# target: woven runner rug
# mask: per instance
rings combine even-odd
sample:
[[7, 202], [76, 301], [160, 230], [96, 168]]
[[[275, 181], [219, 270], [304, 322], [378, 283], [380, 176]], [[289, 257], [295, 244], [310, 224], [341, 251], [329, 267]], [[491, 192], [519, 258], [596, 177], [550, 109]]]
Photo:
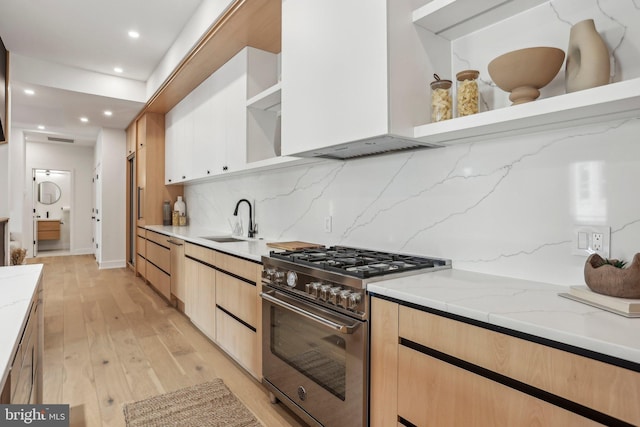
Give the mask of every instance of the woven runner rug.
[[227, 387], [220, 378], [215, 380], [161, 395], [137, 402], [125, 404], [123, 408], [127, 427], [193, 427], [213, 426], [236, 427], [263, 427], [254, 416]]

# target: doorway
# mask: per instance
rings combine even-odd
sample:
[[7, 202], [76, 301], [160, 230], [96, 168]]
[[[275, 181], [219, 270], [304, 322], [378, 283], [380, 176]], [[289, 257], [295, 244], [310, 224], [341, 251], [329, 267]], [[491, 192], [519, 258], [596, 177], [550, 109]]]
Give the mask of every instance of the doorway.
[[72, 198], [71, 171], [44, 169], [33, 169], [33, 256], [70, 255], [71, 249]]

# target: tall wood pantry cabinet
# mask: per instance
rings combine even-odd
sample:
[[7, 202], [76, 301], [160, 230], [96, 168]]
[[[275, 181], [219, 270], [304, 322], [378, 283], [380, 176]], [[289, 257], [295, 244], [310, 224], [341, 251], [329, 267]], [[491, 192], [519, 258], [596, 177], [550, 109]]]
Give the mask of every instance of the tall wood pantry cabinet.
[[[173, 205], [178, 195], [183, 195], [183, 187], [179, 185], [175, 186], [164, 186], [165, 162], [165, 119], [164, 114], [147, 112], [140, 116], [127, 130], [127, 146], [129, 151], [134, 145], [132, 139], [135, 135], [135, 153], [128, 155], [128, 161], [133, 161], [135, 166], [135, 172], [128, 175], [128, 191], [132, 193], [129, 198], [127, 217], [129, 222], [133, 221], [137, 227], [143, 227], [149, 225], [162, 225], [162, 204], [166, 199]], [[128, 232], [128, 238], [135, 242], [137, 233]], [[139, 244], [135, 244], [135, 254], [140, 252]], [[145, 274], [136, 268], [136, 272]]]

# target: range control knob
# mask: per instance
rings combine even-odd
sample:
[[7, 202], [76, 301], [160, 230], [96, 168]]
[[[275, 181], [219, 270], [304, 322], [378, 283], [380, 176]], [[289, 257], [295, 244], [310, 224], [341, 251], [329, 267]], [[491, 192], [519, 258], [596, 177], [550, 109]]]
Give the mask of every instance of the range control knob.
[[346, 307], [350, 310], [355, 311], [358, 307], [360, 303], [361, 299], [361, 295], [357, 293], [352, 293], [352, 294], [348, 296], [348, 306]]
[[319, 295], [319, 299], [324, 301], [328, 301], [330, 296], [329, 291], [330, 293], [331, 286], [329, 285], [321, 285], [320, 288]]
[[322, 282], [310, 282], [305, 285], [305, 290], [307, 293], [315, 298], [318, 298], [320, 293], [320, 287], [322, 286]]
[[351, 295], [351, 291], [347, 290], [343, 290], [339, 293], [338, 298], [337, 305], [340, 307], [347, 309], [349, 307], [348, 302], [349, 296]]
[[336, 287], [331, 287], [329, 291], [329, 297], [328, 302], [334, 305], [338, 304], [339, 295], [342, 290], [342, 288], [338, 286]]
[[282, 283], [284, 280], [285, 275], [283, 271], [276, 271], [273, 273], [273, 277], [272, 280], [276, 283]]
[[273, 268], [268, 268], [263, 271], [263, 276], [269, 280], [273, 280], [276, 270]]

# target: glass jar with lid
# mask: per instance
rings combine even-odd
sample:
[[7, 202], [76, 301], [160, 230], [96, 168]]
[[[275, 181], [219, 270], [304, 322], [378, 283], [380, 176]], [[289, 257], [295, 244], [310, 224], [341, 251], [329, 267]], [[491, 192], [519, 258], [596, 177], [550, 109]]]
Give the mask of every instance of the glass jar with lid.
[[452, 80], [443, 80], [436, 74], [434, 74], [435, 81], [431, 82], [431, 98], [432, 102], [431, 107], [432, 115], [431, 113], [432, 122], [436, 122], [453, 118], [452, 117], [452, 101], [451, 92]]
[[476, 70], [465, 70], [457, 73], [456, 76], [457, 83], [456, 90], [456, 101], [457, 117], [461, 117], [476, 114], [479, 109], [479, 104], [478, 85], [477, 80], [480, 72]]

